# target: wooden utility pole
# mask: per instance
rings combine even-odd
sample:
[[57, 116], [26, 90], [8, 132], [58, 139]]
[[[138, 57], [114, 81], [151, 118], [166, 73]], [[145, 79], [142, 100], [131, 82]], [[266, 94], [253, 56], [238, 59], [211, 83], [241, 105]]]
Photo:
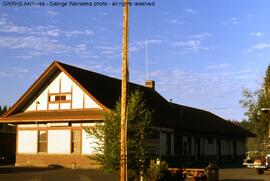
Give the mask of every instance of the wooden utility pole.
[[123, 17], [123, 30], [122, 51], [122, 72], [121, 101], [121, 142], [120, 169], [120, 181], [126, 181], [127, 179], [127, 128], [127, 94], [128, 74], [128, 8], [129, 10], [128, 0], [124, 0]]

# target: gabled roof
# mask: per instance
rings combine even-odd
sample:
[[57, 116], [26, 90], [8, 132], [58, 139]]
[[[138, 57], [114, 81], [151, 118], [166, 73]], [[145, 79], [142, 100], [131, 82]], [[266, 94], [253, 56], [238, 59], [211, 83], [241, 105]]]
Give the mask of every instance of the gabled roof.
[[[14, 105], [3, 115], [2, 121], [9, 121], [17, 113], [16, 120], [18, 120], [18, 116], [26, 118], [30, 116], [23, 116], [27, 113], [22, 113], [29, 101], [31, 101], [42, 89], [51, 80], [58, 74], [62, 71], [94, 100], [105, 110], [110, 110], [114, 108], [116, 101], [120, 98], [121, 92], [121, 80], [100, 74], [76, 67], [56, 61], [54, 61], [45, 71]], [[165, 126], [172, 126], [173, 122], [170, 120], [173, 120], [173, 111], [165, 98], [164, 98], [159, 94], [155, 91], [151, 89], [137, 84], [129, 83], [129, 91], [137, 90], [137, 89], [143, 92], [144, 98], [147, 104], [151, 110], [155, 110], [154, 115], [156, 119], [157, 124]]]
[[[35, 95], [39, 93], [46, 84], [57, 74], [62, 71], [105, 110], [109, 110], [113, 109], [117, 100], [120, 99], [121, 91], [121, 80], [76, 67], [56, 61], [54, 61], [38, 79], [15, 104], [12, 108], [7, 111], [2, 120], [22, 120], [30, 117], [34, 117], [38, 116], [42, 118], [48, 116], [48, 112], [41, 115], [38, 113], [22, 113], [22, 112], [29, 101], [33, 99]], [[139, 90], [143, 93], [143, 97], [149, 109], [154, 111], [153, 115], [155, 120], [156, 125], [173, 128], [177, 130], [184, 131], [204, 133], [232, 136], [238, 136], [243, 137], [250, 136], [254, 136], [253, 134], [211, 113], [206, 111], [170, 103], [157, 92], [150, 88], [129, 82], [129, 91]], [[62, 113], [58, 113], [59, 116]], [[83, 114], [87, 116], [87, 113]]]
[[54, 61], [42, 74], [30, 87], [20, 98], [10, 109], [5, 112], [3, 116], [4, 118], [12, 114], [20, 113], [26, 104], [34, 98], [37, 92], [38, 93], [45, 85], [45, 84], [51, 80], [53, 76], [55, 76], [59, 70], [58, 66], [56, 61]]
[[[94, 100], [103, 108], [108, 109], [98, 101], [77, 81], [79, 80], [74, 79], [74, 77], [66, 71], [64, 67], [64, 66], [68, 64], [64, 64], [57, 61], [54, 61], [31, 86], [15, 104], [2, 116], [6, 117], [12, 114], [21, 113], [24, 109], [28, 102], [32, 100], [52, 79], [62, 71], [62, 72], [66, 73], [69, 78], [70, 78]], [[95, 75], [97, 73], [91, 72]]]
[[[79, 83], [87, 91], [94, 97], [103, 105], [107, 108], [112, 109], [115, 107], [115, 104], [121, 95], [121, 80], [93, 72], [83, 69], [62, 63], [58, 62], [61, 67]], [[156, 120], [160, 123], [165, 126], [172, 126], [173, 122], [171, 121], [174, 117], [173, 111], [170, 105], [166, 99], [162, 97], [159, 93], [152, 89], [147, 87], [132, 83], [129, 83], [128, 88], [130, 92], [135, 90], [139, 90], [143, 93], [143, 97], [146, 102], [147, 106], [152, 110], [154, 110], [154, 116]]]
[[198, 132], [206, 134], [212, 134], [228, 136], [247, 137], [256, 137], [256, 135], [245, 129], [214, 114], [210, 112], [203, 110], [190, 107], [182, 105], [171, 103], [171, 104], [175, 110], [177, 115], [177, 128], [182, 131], [190, 132], [190, 131], [194, 132]]

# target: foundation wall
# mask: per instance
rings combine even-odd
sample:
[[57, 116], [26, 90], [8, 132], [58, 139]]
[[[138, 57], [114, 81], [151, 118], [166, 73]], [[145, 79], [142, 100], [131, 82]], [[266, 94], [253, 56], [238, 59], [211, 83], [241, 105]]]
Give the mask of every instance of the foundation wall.
[[27, 166], [46, 167], [51, 165], [55, 165], [70, 168], [96, 168], [100, 167], [94, 159], [87, 155], [73, 154], [17, 154], [16, 157], [16, 166]]

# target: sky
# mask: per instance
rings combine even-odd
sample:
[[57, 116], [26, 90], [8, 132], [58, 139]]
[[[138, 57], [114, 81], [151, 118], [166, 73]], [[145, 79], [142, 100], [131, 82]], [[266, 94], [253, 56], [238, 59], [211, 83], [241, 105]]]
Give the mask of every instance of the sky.
[[[129, 32], [129, 62], [130, 80], [135, 83], [143, 85], [147, 78], [156, 81], [156, 90], [168, 100], [180, 104], [207, 110], [226, 119], [231, 119], [240, 121], [244, 119], [244, 110], [239, 103], [244, 87], [253, 91], [261, 87], [264, 75], [270, 59], [270, 25], [269, 21], [270, 13], [270, 1], [264, 0], [257, 1], [253, 0], [206, 0], [202, 1], [194, 0], [133, 0], [130, 9]], [[73, 2], [92, 2], [92, 6], [70, 6], [67, 0], [44, 0], [6, 1], [0, 0], [0, 105], [13, 105], [51, 63], [55, 60], [121, 79], [121, 58], [123, 9], [121, 5], [122, 1], [78, 0]], [[151, 2], [151, 6], [135, 6], [135, 2]], [[31, 6], [24, 5], [24, 2], [31, 2]], [[118, 2], [119, 6], [112, 6], [113, 2]], [[41, 7], [37, 3], [44, 3]]]

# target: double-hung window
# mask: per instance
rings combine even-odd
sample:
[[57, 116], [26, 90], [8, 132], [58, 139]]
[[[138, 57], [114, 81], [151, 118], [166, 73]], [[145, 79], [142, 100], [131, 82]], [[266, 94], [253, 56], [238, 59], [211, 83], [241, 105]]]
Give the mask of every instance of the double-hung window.
[[73, 129], [71, 131], [71, 153], [81, 153], [81, 130]]
[[39, 130], [38, 133], [38, 153], [46, 153], [47, 151], [47, 140], [48, 136], [47, 135], [47, 131], [41, 130]]

